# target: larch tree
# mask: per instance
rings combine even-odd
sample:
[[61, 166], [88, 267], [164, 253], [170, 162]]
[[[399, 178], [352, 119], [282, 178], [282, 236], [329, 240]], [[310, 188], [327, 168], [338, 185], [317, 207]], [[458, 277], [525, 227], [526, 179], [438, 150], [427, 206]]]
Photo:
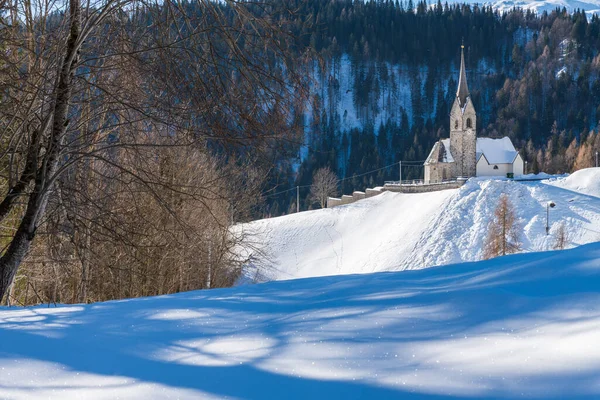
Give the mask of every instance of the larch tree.
[[555, 243], [553, 247], [556, 250], [561, 250], [565, 249], [568, 245], [569, 241], [570, 241], [569, 234], [564, 223], [561, 223], [558, 227], [555, 234]]
[[518, 252], [522, 249], [519, 237], [518, 225], [515, 213], [514, 207], [506, 194], [502, 194], [494, 213], [494, 220], [489, 224], [487, 236], [484, 243], [483, 254], [483, 259], [488, 259], [499, 256]]

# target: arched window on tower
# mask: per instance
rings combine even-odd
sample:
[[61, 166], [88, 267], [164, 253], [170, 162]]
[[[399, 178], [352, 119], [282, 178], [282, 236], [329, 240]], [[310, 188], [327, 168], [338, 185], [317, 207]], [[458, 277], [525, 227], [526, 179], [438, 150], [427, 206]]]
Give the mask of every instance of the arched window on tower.
[[472, 123], [470, 118], [468, 118], [466, 122], [467, 129], [468, 128], [472, 128]]
[[457, 120], [455, 120], [455, 127], [453, 128], [458, 129], [459, 123], [459, 121]]

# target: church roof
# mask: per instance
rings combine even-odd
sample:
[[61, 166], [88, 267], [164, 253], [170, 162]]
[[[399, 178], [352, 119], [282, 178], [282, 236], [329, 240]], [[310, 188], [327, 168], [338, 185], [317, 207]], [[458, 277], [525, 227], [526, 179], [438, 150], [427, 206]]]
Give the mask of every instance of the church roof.
[[428, 165], [430, 164], [439, 162], [439, 153], [440, 141], [436, 141], [438, 142], [435, 142], [424, 164], [424, 165]]
[[433, 147], [424, 164], [425, 165], [436, 163], [451, 163], [455, 161], [450, 151], [450, 139], [442, 139], [435, 143]]
[[[500, 139], [486, 138], [476, 138], [476, 158], [477, 162], [483, 155], [489, 164], [512, 164], [515, 160], [518, 154], [510, 138], [504, 137]], [[436, 163], [451, 163], [455, 161], [453, 156], [450, 151], [450, 139], [442, 139], [435, 143], [424, 165]]]
[[461, 108], [466, 105], [466, 100], [470, 94], [468, 88], [466, 74], [464, 56], [464, 44], [461, 47], [461, 63], [459, 79], [458, 87], [456, 95], [459, 100]]
[[[450, 151], [450, 139], [443, 139], [442, 141], [441, 139], [442, 146], [440, 157], [440, 162], [454, 162], [453, 156], [452, 155]], [[443, 154], [442, 152], [443, 149]]]
[[478, 162], [482, 155], [484, 155], [489, 164], [512, 164], [516, 158], [518, 154], [510, 138], [504, 137], [500, 139], [486, 138], [477, 138], [476, 143], [476, 158]]

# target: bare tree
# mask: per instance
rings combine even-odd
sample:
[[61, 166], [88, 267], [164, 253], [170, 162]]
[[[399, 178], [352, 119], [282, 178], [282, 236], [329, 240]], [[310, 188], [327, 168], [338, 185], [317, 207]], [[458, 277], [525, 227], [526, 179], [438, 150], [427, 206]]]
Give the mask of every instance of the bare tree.
[[515, 214], [514, 207], [506, 194], [502, 194], [498, 204], [494, 212], [494, 219], [490, 224], [488, 228], [488, 233], [484, 243], [483, 258], [488, 259], [499, 256], [518, 252], [522, 249], [519, 237], [518, 225]]
[[[42, 225], [30, 255], [18, 273], [17, 281], [26, 283], [13, 292], [12, 299], [19, 304], [43, 302], [85, 302], [170, 293], [196, 289], [231, 286], [238, 277], [245, 260], [239, 257], [238, 247], [256, 246], [245, 232], [231, 228], [231, 222], [235, 208], [235, 216], [242, 219], [259, 200], [262, 186], [261, 174], [252, 172], [251, 164], [240, 168], [198, 149], [161, 146], [153, 148], [154, 157], [141, 157], [138, 151], [119, 148], [119, 166], [146, 175], [161, 175], [172, 187], [167, 191], [157, 184], [146, 185], [140, 181], [132, 180], [118, 168], [101, 164], [96, 166], [90, 177], [79, 179], [82, 174], [74, 173], [72, 182], [66, 175], [58, 182], [59, 199], [52, 198], [48, 211], [48, 221]], [[81, 164], [74, 168], [88, 170], [88, 165]], [[160, 197], [154, 194], [163, 191]]]
[[564, 223], [561, 223], [558, 227], [555, 234], [555, 243], [553, 247], [554, 249], [558, 250], [562, 250], [566, 248], [567, 247], [570, 240], [569, 235], [567, 231]]
[[325, 208], [327, 204], [327, 198], [336, 195], [338, 192], [338, 178], [334, 172], [328, 167], [324, 167], [317, 170], [314, 174], [310, 194], [310, 200], [319, 204], [321, 208]]
[[[293, 132], [290, 128], [291, 113], [302, 94], [285, 50], [289, 36], [281, 26], [273, 24], [266, 13], [269, 9], [247, 2], [196, 0], [195, 4], [202, 12], [190, 12], [189, 2], [178, 1], [143, 3], [126, 0], [102, 0], [84, 3], [79, 0], [69, 0], [65, 7], [50, 0], [10, 0], [4, 3], [8, 17], [0, 19], [0, 42], [4, 47], [0, 55], [0, 91], [3, 95], [0, 111], [0, 187], [5, 189], [0, 199], [0, 218], [5, 246], [0, 256], [0, 298], [5, 296], [19, 268], [32, 248], [34, 239], [53, 218], [59, 223], [52, 228], [76, 230], [70, 252], [66, 242], [56, 243], [62, 254], [75, 255], [81, 266], [75, 299], [87, 299], [93, 246], [89, 240], [103, 236], [126, 241], [142, 234], [133, 222], [120, 229], [105, 230], [113, 215], [124, 216], [136, 210], [140, 197], [168, 213], [178, 225], [185, 227], [185, 218], [175, 217], [173, 197], [209, 202], [213, 197], [210, 190], [194, 192], [168, 174], [162, 174], [154, 167], [161, 147], [176, 149], [192, 147], [208, 154], [211, 149], [250, 159], [255, 149], [270, 148]], [[116, 209], [107, 204], [117, 194], [132, 203]], [[103, 204], [108, 208], [100, 209], [95, 204]]]

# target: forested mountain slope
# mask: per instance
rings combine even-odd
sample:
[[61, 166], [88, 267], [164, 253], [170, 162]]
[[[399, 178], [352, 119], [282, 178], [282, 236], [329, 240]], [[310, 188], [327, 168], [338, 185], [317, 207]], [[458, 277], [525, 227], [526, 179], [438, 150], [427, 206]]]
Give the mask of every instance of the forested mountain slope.
[[478, 137], [509, 136], [528, 162], [530, 172], [564, 173], [594, 165], [593, 153], [600, 149], [597, 127], [600, 101], [600, 18], [576, 10], [570, 13], [562, 9], [538, 13], [517, 9], [503, 13], [490, 6], [438, 3], [431, 6], [424, 2], [365, 2], [310, 0], [286, 3], [293, 12], [284, 14], [286, 21], [293, 21], [293, 32], [303, 44], [312, 48], [317, 56], [305, 71], [311, 95], [302, 114], [303, 142], [298, 146], [298, 159], [281, 160], [267, 188], [265, 214], [279, 215], [295, 208], [295, 196], [274, 193], [299, 185], [302, 209], [313, 206], [308, 196], [312, 175], [320, 167], [329, 166], [342, 178], [361, 177], [343, 180], [340, 190], [347, 193], [398, 178], [398, 166], [384, 168], [401, 160], [417, 162], [402, 172], [405, 179], [421, 178], [424, 170], [417, 165], [426, 157], [434, 142], [449, 135], [449, 110], [456, 92], [460, 45], [464, 40], [468, 82], [478, 119]]

